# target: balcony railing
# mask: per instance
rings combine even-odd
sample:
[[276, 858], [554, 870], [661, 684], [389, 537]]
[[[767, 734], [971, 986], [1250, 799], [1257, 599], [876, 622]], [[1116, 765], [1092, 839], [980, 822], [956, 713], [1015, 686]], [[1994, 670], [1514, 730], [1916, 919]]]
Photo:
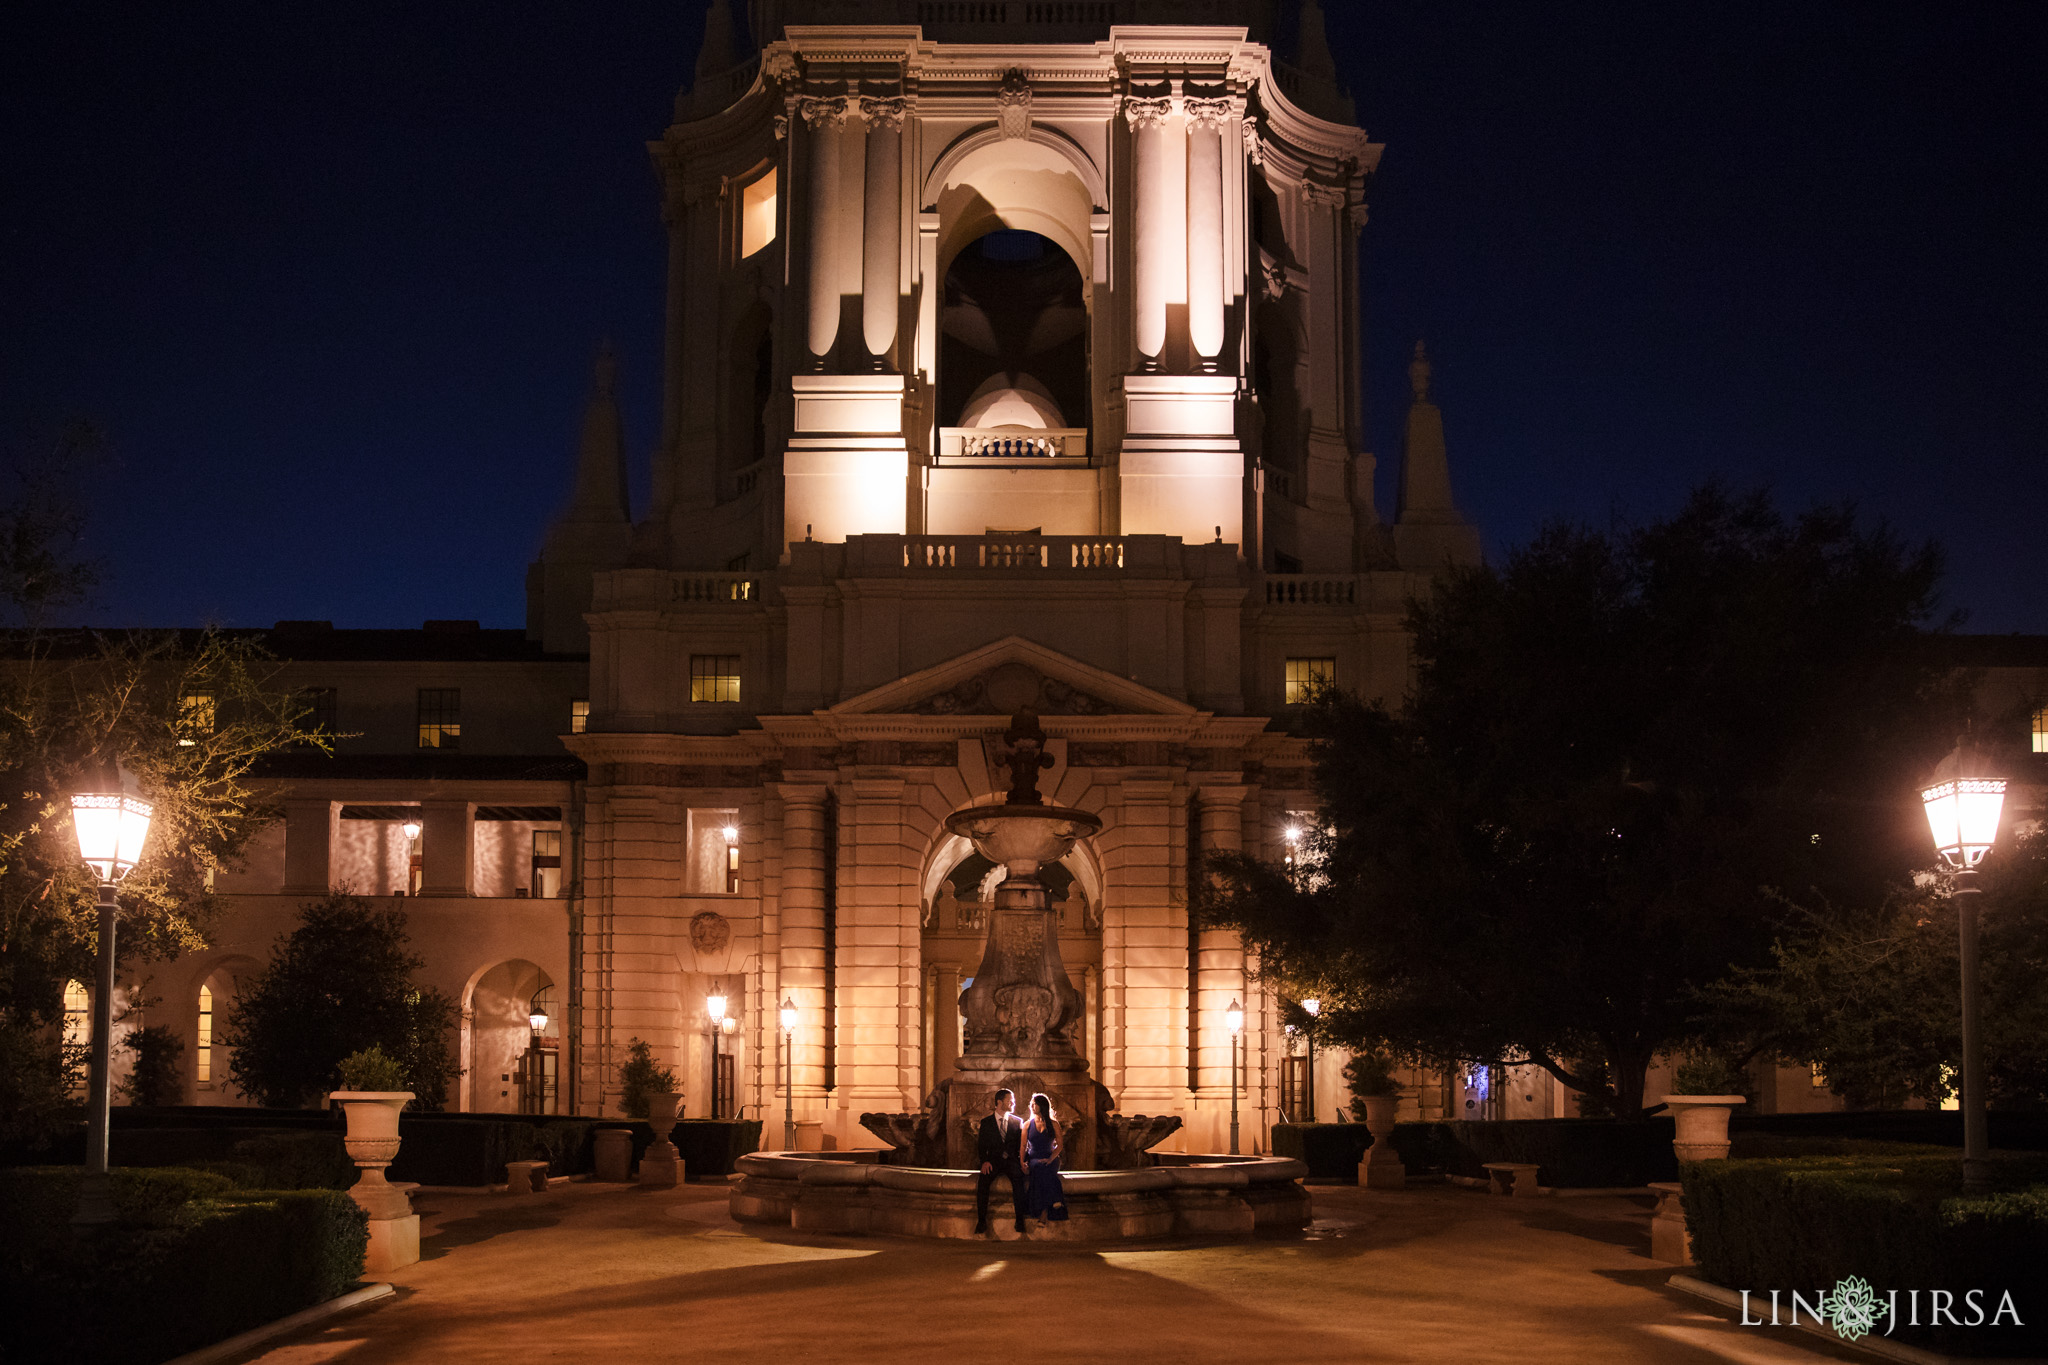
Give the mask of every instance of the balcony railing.
[[1125, 542], [1120, 538], [1048, 536], [1037, 537], [973, 536], [953, 537], [913, 536], [903, 538], [903, 568], [917, 570], [985, 569], [1113, 570], [1125, 567]]
[[1287, 607], [1306, 606], [1354, 606], [1359, 601], [1359, 579], [1355, 575], [1270, 574], [1264, 578], [1264, 600], [1267, 606]]
[[939, 454], [943, 460], [979, 460], [1028, 463], [1057, 460], [1084, 461], [1088, 452], [1088, 431], [1084, 429], [979, 428], [973, 429], [941, 428]]

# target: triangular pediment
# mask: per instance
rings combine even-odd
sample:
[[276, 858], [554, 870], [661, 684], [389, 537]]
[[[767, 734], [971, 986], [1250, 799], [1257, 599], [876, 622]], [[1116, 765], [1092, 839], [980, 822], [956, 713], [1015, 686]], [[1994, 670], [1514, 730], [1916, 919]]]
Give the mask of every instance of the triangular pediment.
[[1195, 716], [1197, 708], [1162, 693], [1014, 634], [842, 702], [825, 713], [829, 715], [970, 715], [1007, 716], [1027, 705], [1044, 716], [1146, 715]]

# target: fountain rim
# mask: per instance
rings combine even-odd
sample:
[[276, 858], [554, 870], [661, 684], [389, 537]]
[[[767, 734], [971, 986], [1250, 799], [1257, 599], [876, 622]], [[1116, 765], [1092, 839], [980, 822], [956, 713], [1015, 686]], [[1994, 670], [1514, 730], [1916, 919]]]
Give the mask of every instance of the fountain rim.
[[1105, 822], [1101, 816], [1082, 809], [1032, 804], [1007, 804], [999, 801], [975, 806], [958, 811], [947, 817], [945, 827], [948, 832], [963, 837], [970, 837], [961, 826], [993, 819], [1033, 819], [1086, 826], [1076, 836], [1077, 840], [1099, 833]]

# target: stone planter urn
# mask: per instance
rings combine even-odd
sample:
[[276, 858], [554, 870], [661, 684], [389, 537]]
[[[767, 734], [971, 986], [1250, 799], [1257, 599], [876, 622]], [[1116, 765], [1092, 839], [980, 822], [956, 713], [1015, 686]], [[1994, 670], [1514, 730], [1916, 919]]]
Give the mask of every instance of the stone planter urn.
[[1735, 1108], [1746, 1102], [1746, 1095], [1665, 1095], [1663, 1101], [1673, 1114], [1676, 1127], [1674, 1142], [1675, 1153], [1680, 1161], [1719, 1159], [1727, 1158], [1730, 1145], [1728, 1135], [1729, 1118]]
[[390, 1270], [415, 1263], [419, 1258], [419, 1220], [410, 1207], [408, 1186], [390, 1184], [385, 1173], [400, 1148], [399, 1119], [402, 1108], [414, 1098], [414, 1092], [332, 1091], [330, 1099], [342, 1107], [345, 1120], [344, 1149], [362, 1172], [349, 1194], [369, 1215], [370, 1243], [364, 1268], [370, 1271]]
[[677, 1148], [670, 1139], [670, 1135], [679, 1118], [682, 1096], [675, 1093], [658, 1093], [649, 1096], [649, 1120], [655, 1139], [642, 1155], [638, 1183], [644, 1186], [674, 1187], [684, 1180], [684, 1168]]
[[1398, 1094], [1363, 1096], [1367, 1128], [1375, 1140], [1359, 1165], [1358, 1182], [1362, 1188], [1405, 1189], [1406, 1178], [1405, 1167], [1394, 1150], [1392, 1140], [1400, 1098]]

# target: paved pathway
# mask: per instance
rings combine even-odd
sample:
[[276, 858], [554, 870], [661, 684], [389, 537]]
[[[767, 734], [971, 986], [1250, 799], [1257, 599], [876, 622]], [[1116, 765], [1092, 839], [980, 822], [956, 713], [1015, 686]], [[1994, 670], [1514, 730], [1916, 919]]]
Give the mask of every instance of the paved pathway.
[[1524, 1362], [1794, 1365], [1859, 1357], [1787, 1330], [1739, 1329], [1701, 1303], [1662, 1287], [1670, 1268], [1647, 1259], [1648, 1198], [1509, 1200], [1440, 1185], [1396, 1193], [1319, 1186], [1316, 1227], [1305, 1237], [1110, 1250], [762, 1234], [728, 1220], [723, 1186], [661, 1191], [580, 1183], [540, 1196], [420, 1195], [427, 1260], [390, 1276], [400, 1293], [380, 1306], [285, 1342], [257, 1357], [268, 1365], [381, 1365], [385, 1362], [538, 1365], [542, 1362], [918, 1362], [1181, 1362]]

